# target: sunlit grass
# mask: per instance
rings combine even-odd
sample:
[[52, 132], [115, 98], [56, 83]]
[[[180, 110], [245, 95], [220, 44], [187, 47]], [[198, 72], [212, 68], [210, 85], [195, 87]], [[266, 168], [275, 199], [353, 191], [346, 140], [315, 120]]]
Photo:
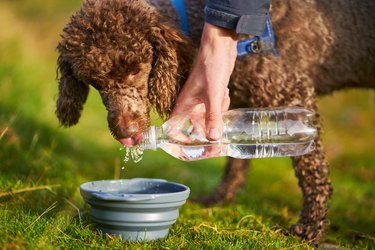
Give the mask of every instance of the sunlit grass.
[[[106, 112], [98, 94], [91, 91], [80, 121], [77, 126], [67, 129], [60, 127], [54, 114], [57, 89], [55, 47], [64, 24], [80, 2], [75, 0], [63, 1], [21, 0], [0, 2], [0, 96], [0, 247], [6, 249], [28, 248], [43, 249], [67, 248], [71, 249], [94, 248], [138, 248], [239, 249], [309, 249], [310, 245], [284, 233], [290, 225], [298, 219], [302, 198], [289, 158], [254, 160], [245, 187], [241, 190], [234, 203], [221, 207], [206, 208], [188, 201], [180, 210], [180, 216], [176, 224], [172, 226], [169, 239], [146, 243], [124, 243], [114, 238], [102, 238], [87, 216], [88, 207], [79, 195], [79, 185], [87, 181], [116, 178], [125, 153], [107, 130]], [[329, 218], [332, 223], [327, 235], [327, 242], [351, 248], [374, 248], [375, 194], [375, 157], [374, 153], [375, 97], [374, 92], [360, 90], [349, 90], [320, 99], [319, 105], [325, 130], [324, 139], [327, 156], [331, 166], [331, 177], [334, 187], [334, 194], [330, 203]], [[125, 165], [126, 177], [162, 178], [186, 184], [191, 188], [191, 198], [209, 194], [220, 181], [225, 162], [221, 158], [188, 163], [177, 160], [162, 151], [144, 151], [143, 160], [137, 164], [130, 162]], [[155, 118], [153, 123], [161, 124]]]

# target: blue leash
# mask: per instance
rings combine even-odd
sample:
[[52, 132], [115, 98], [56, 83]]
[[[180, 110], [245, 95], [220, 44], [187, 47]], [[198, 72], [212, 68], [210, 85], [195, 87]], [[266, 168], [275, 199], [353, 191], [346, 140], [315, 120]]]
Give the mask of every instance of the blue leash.
[[[253, 54], [270, 54], [276, 56], [280, 55], [276, 47], [276, 41], [275, 39], [271, 21], [268, 15], [266, 22], [266, 26], [264, 31], [261, 36], [255, 36], [251, 38], [239, 41], [238, 40], [237, 47], [238, 57], [242, 57], [246, 55]], [[189, 34], [189, 25], [187, 13], [185, 5], [184, 0], [171, 0], [171, 3], [174, 7], [179, 17], [180, 21], [180, 25], [184, 33], [187, 35]]]
[[188, 35], [190, 30], [189, 25], [187, 13], [186, 8], [184, 2], [184, 0], [171, 0], [171, 4], [172, 4], [176, 11], [179, 16], [180, 21], [180, 25], [185, 34]]

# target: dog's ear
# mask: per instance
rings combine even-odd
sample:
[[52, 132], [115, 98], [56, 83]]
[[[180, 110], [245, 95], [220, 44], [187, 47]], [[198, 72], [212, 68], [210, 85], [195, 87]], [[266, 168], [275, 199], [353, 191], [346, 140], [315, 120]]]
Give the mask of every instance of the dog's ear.
[[64, 127], [68, 127], [77, 124], [79, 120], [83, 106], [87, 98], [89, 91], [89, 86], [83, 82], [77, 79], [73, 72], [71, 64], [68, 62], [60, 55], [58, 59], [57, 77], [59, 83], [58, 92], [58, 96], [56, 104], [56, 110], [55, 112], [60, 122]]
[[149, 80], [149, 99], [152, 106], [156, 108], [157, 111], [162, 118], [166, 118], [172, 110], [175, 101], [179, 92], [181, 86], [186, 79], [189, 69], [189, 65], [191, 62], [185, 57], [191, 53], [186, 53], [189, 47], [189, 41], [183, 37], [182, 33], [167, 24], [159, 23], [156, 25], [152, 26], [150, 41], [153, 47], [153, 66]]

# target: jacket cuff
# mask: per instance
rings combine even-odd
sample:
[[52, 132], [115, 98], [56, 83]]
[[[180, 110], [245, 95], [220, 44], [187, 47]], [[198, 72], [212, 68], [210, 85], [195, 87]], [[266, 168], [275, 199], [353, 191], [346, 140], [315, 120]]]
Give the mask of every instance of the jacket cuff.
[[263, 34], [266, 23], [267, 18], [267, 14], [255, 14], [238, 16], [233, 14], [213, 9], [206, 6], [204, 10], [205, 14], [205, 21], [211, 24], [225, 28], [234, 30], [238, 33], [242, 34], [261, 35]]

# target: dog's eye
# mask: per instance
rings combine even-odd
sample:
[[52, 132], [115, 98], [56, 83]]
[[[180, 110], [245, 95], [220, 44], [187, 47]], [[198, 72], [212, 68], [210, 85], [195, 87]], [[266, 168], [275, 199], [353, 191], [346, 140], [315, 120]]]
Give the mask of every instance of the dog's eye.
[[141, 69], [139, 68], [132, 70], [130, 74], [130, 75], [134, 76], [139, 74], [141, 71]]

